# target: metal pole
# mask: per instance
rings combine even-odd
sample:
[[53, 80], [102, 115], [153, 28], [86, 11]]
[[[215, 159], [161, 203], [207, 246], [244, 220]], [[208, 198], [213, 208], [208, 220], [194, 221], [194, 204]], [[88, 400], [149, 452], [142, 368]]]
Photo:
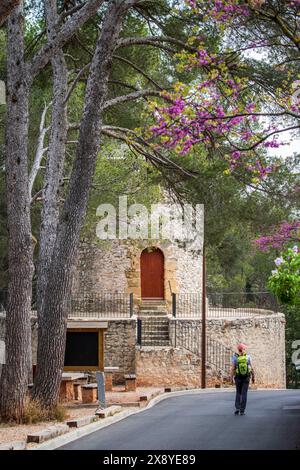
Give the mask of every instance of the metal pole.
[[105, 386], [105, 376], [104, 372], [98, 371], [96, 373], [96, 378], [98, 390], [98, 400], [100, 408], [102, 408], [102, 409], [106, 407]]
[[142, 344], [142, 321], [141, 319], [137, 319], [137, 344], [141, 346]]
[[202, 278], [202, 333], [201, 356], [201, 388], [206, 388], [206, 269], [205, 252], [205, 248], [203, 245], [203, 255]]
[[133, 293], [130, 293], [130, 317], [134, 316], [133, 315], [133, 304], [134, 306], [133, 297]]
[[172, 293], [172, 312], [174, 319], [176, 316], [176, 307], [177, 309], [176, 302], [176, 293]]

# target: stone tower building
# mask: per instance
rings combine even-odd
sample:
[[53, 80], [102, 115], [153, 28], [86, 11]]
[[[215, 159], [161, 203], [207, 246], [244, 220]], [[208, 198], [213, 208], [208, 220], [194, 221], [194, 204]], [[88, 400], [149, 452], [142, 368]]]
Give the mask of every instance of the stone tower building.
[[79, 295], [86, 293], [90, 296], [94, 295], [123, 293], [128, 295], [132, 293], [137, 311], [144, 302], [158, 301], [170, 311], [171, 307], [172, 293], [202, 293], [203, 246], [203, 208], [201, 204], [197, 214], [197, 246], [189, 241], [175, 239], [157, 238], [113, 239], [98, 243], [82, 242], [79, 253], [78, 263], [73, 286], [73, 292]]

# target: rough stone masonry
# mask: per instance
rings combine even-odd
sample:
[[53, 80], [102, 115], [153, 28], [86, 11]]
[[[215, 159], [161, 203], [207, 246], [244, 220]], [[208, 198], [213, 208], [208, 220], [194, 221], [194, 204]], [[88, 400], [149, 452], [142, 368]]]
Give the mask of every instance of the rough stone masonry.
[[[201, 367], [201, 361], [199, 356], [181, 347], [142, 347], [136, 346], [136, 319], [108, 320], [108, 327], [105, 337], [105, 366], [119, 366], [119, 371], [114, 377], [114, 383], [124, 383], [124, 374], [137, 374], [137, 385], [200, 387]], [[207, 319], [207, 335], [230, 349], [234, 349], [237, 342], [242, 341], [246, 343], [255, 369], [257, 386], [281, 388], [286, 387], [285, 372], [285, 316], [280, 313], [264, 313], [260, 311], [255, 315], [249, 318], [231, 319]], [[184, 329], [188, 329], [191, 335], [199, 334], [202, 323], [198, 320], [183, 319], [177, 321], [181, 323]], [[214, 385], [218, 380], [218, 375], [212, 364], [212, 360], [208, 355], [207, 359], [208, 385]], [[33, 364], [36, 360], [37, 338], [37, 318], [32, 318], [32, 336]], [[5, 314], [0, 314], [0, 341], [4, 342], [5, 334]]]
[[[286, 388], [285, 357], [285, 316], [281, 313], [268, 312], [264, 314], [260, 313], [251, 317], [231, 320], [221, 319], [207, 319], [207, 336], [234, 351], [237, 343], [241, 341], [247, 344], [256, 377], [256, 385], [260, 387], [277, 388]], [[137, 349], [136, 362], [136, 372], [139, 386], [144, 386], [152, 384], [174, 386], [201, 386], [201, 358], [184, 348], [165, 347], [157, 348], [142, 347]], [[190, 341], [186, 341], [187, 346], [194, 341], [201, 330], [201, 320], [178, 320], [182, 328], [177, 327], [177, 331], [188, 331], [190, 335]], [[208, 386], [220, 383], [218, 372], [214, 366], [214, 359], [207, 354], [207, 366]]]

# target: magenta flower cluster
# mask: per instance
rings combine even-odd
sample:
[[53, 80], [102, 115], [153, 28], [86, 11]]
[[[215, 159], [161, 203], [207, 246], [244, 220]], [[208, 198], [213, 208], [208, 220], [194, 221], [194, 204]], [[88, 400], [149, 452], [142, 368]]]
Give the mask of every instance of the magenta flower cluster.
[[271, 249], [277, 249], [281, 250], [284, 246], [296, 242], [296, 243], [300, 241], [300, 220], [296, 220], [291, 222], [285, 221], [281, 223], [279, 227], [274, 227], [271, 234], [266, 236], [262, 236], [255, 240], [255, 244], [259, 250], [265, 252]]

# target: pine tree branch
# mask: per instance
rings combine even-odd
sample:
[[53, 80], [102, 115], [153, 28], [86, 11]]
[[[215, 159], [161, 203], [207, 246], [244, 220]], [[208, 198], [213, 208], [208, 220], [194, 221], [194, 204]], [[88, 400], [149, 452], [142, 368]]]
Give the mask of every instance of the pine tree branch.
[[54, 55], [75, 33], [85, 22], [95, 14], [104, 0], [90, 0], [65, 23], [59, 28], [59, 19], [54, 29], [58, 29], [56, 33], [40, 50], [27, 64], [27, 75], [30, 83], [48, 63]]
[[135, 70], [140, 74], [143, 76], [158, 89], [163, 90], [163, 88], [152, 78], [144, 71], [139, 67], [131, 61], [123, 57], [118, 55], [114, 55], [113, 58], [125, 63]]
[[[151, 145], [139, 136], [133, 131], [125, 128], [121, 128], [113, 126], [102, 126], [101, 133], [115, 139], [120, 140], [124, 142], [131, 148], [132, 148], [152, 163], [157, 164], [164, 167], [178, 172], [186, 176], [195, 176], [195, 173], [189, 171], [172, 161], [152, 147]], [[136, 140], [132, 140], [132, 138], [127, 137], [126, 134], [129, 134], [136, 137]], [[121, 130], [121, 133], [117, 132]]]
[[47, 148], [44, 147], [44, 143], [46, 135], [50, 128], [45, 126], [46, 115], [48, 110], [52, 104], [51, 102], [45, 106], [41, 115], [39, 131], [38, 143], [33, 164], [30, 172], [29, 179], [29, 192], [31, 197], [32, 191], [35, 180], [41, 165], [42, 160]]
[[145, 98], [151, 96], [162, 97], [161, 92], [153, 90], [142, 90], [119, 96], [115, 98], [109, 100], [105, 103], [103, 108], [104, 110], [110, 107], [130, 101], [136, 100], [140, 98]]
[[[141, 37], [123, 38], [118, 41], [117, 48], [138, 45], [148, 45], [156, 47], [165, 48], [164, 43], [172, 44], [183, 48], [192, 52], [196, 52], [197, 48], [187, 44], [185, 42], [170, 36], [150, 36], [146, 37]], [[175, 52], [171, 49], [168, 49], [173, 52]]]
[[66, 102], [68, 101], [77, 84], [81, 79], [85, 71], [89, 70], [90, 66], [90, 63], [88, 63], [79, 71], [76, 77], [72, 83], [68, 91], [65, 101]]

